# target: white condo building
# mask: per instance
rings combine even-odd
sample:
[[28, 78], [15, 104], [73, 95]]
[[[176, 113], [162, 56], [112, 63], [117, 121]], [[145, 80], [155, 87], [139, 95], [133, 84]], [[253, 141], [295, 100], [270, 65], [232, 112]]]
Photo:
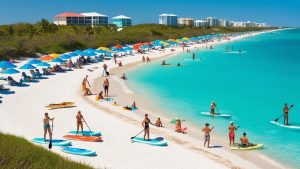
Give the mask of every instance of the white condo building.
[[168, 26], [176, 26], [178, 25], [177, 20], [177, 15], [171, 14], [163, 14], [159, 15], [159, 24], [167, 25]]
[[204, 20], [195, 20], [194, 22], [194, 26], [197, 27], [208, 27], [208, 22]]
[[211, 17], [206, 17], [208, 18], [203, 19], [208, 22], [208, 26], [213, 27], [215, 27], [220, 26], [219, 21], [219, 19]]
[[93, 26], [91, 27], [98, 26], [107, 26], [108, 24], [108, 17], [105, 15], [94, 12], [87, 13], [83, 13], [79, 14], [70, 12], [67, 12], [59, 14], [55, 16], [54, 17], [54, 24], [59, 25], [69, 25], [88, 26]]

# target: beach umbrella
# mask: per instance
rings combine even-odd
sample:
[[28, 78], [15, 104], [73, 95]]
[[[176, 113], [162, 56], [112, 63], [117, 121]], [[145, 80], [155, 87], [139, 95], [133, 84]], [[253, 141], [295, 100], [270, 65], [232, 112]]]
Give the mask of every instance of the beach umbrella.
[[41, 61], [37, 59], [33, 59], [28, 62], [26, 63], [29, 64], [37, 64], [41, 62]]
[[106, 47], [99, 47], [98, 50], [101, 50], [110, 51], [110, 49]]
[[97, 54], [93, 52], [82, 52], [81, 55], [84, 56], [96, 56]]
[[59, 58], [54, 58], [56, 59], [51, 60], [51, 62], [56, 63], [61, 63], [65, 62], [65, 61]]
[[45, 62], [39, 62], [41, 63], [37, 64], [37, 66], [44, 67], [49, 67], [51, 65]]
[[3, 74], [15, 74], [20, 72], [12, 68], [11, 68], [9, 69], [8, 69], [4, 71], [3, 70]]
[[60, 57], [59, 56], [59, 54], [53, 53], [48, 56], [50, 56], [54, 58]]
[[54, 59], [54, 58], [48, 55], [46, 55], [41, 58], [39, 59], [42, 61], [49, 61]]
[[35, 69], [36, 67], [30, 64], [25, 64], [18, 69]]
[[77, 56], [79, 55], [73, 52], [70, 53], [68, 53], [66, 54], [72, 57]]
[[13, 68], [18, 67], [13, 64], [7, 61], [1, 61], [0, 64], [0, 68]]
[[66, 60], [71, 58], [72, 56], [67, 54], [63, 54], [58, 57], [61, 59], [62, 59]]
[[89, 52], [87, 53], [92, 52], [96, 52], [96, 50], [91, 48], [89, 48], [83, 51], [84, 52]]

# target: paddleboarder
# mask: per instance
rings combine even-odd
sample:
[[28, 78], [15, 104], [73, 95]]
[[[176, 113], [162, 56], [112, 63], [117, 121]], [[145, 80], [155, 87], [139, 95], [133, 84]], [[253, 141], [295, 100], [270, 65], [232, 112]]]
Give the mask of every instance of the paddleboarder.
[[150, 125], [148, 124], [152, 124], [153, 126], [153, 124], [148, 117], [148, 114], [145, 114], [145, 117], [142, 123], [142, 125], [144, 129], [144, 140], [146, 140], [146, 136], [147, 136], [147, 140], [149, 140], [150, 134]]
[[192, 59], [195, 60], [195, 53], [192, 54]]
[[202, 132], [204, 132], [204, 148], [207, 142], [208, 144], [208, 146], [207, 146], [209, 149], [210, 139], [210, 132], [211, 132], [213, 128], [209, 128], [209, 123], [206, 123], [204, 129], [203, 127]]
[[212, 101], [210, 108], [210, 114], [214, 115], [215, 114], [215, 110], [214, 112], [216, 105], [214, 101]]
[[240, 138], [241, 144], [242, 147], [246, 147], [250, 145], [250, 144], [247, 137], [246, 136], [246, 132], [244, 132], [242, 137]]
[[288, 125], [288, 113], [289, 109], [287, 103], [285, 103], [283, 109], [284, 123], [284, 125]]
[[50, 118], [48, 115], [48, 113], [45, 113], [45, 118], [43, 120], [44, 136], [44, 140], [46, 143], [46, 136], [48, 131], [50, 140], [52, 140], [52, 132], [50, 126], [49, 121], [53, 121], [54, 119], [55, 118]]
[[83, 123], [82, 123], [84, 120], [83, 115], [82, 117], [81, 111], [78, 111], [77, 116], [76, 114], [77, 127], [76, 136], [78, 134], [79, 128], [80, 127], [83, 135], [84, 132], [83, 131]]
[[235, 131], [238, 129], [234, 126], [234, 122], [232, 121], [231, 120], [229, 127], [228, 126], [229, 134], [229, 138], [230, 146], [235, 144]]

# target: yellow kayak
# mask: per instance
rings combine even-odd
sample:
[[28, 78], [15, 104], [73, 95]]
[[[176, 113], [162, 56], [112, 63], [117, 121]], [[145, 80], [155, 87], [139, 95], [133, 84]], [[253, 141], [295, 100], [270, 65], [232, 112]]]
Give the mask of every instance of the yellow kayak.
[[263, 148], [264, 144], [255, 144], [255, 145], [244, 147], [243, 147], [239, 145], [232, 146], [230, 147], [232, 151], [233, 150], [253, 150]]
[[75, 103], [73, 102], [61, 102], [63, 103], [54, 104], [50, 104], [47, 106], [46, 107], [50, 109], [54, 109], [65, 108], [74, 107], [75, 105]]

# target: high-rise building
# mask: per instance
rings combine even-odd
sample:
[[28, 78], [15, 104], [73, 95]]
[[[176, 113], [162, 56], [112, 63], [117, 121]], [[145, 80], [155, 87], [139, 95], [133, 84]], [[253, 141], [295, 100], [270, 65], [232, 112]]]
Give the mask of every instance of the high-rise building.
[[163, 14], [159, 15], [159, 24], [167, 25], [168, 26], [176, 26], [178, 25], [177, 22], [178, 24], [177, 19], [177, 15], [171, 14]]
[[212, 17], [208, 17], [204, 19], [204, 20], [208, 22], [208, 26], [213, 27], [215, 27], [220, 26], [219, 21], [220, 20]]
[[219, 26], [224, 27], [228, 27], [229, 25], [229, 21], [224, 19], [219, 19]]
[[118, 27], [132, 26], [132, 19], [129, 17], [122, 15], [117, 16], [112, 18], [112, 23], [116, 25]]
[[179, 26], [190, 26], [190, 27], [194, 26], [194, 19], [190, 18], [178, 18], [178, 20], [177, 21]]
[[59, 14], [55, 16], [54, 17], [54, 24], [59, 25], [71, 25], [88, 26], [107, 26], [108, 24], [108, 17], [105, 15], [94, 12], [77, 14], [78, 13], [66, 12], [64, 13]]
[[194, 26], [197, 27], [208, 27], [208, 22], [203, 20], [195, 20], [194, 22]]

